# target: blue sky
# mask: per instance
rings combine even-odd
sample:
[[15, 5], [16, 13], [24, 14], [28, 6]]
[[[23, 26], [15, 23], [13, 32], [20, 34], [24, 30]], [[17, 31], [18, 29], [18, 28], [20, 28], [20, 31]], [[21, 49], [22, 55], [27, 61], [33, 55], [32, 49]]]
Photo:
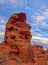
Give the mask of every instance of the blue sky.
[[[27, 22], [31, 25], [32, 28], [31, 29], [32, 34], [35, 40], [36, 39], [43, 39], [44, 41], [44, 38], [47, 39], [48, 41], [48, 0], [0, 0], [0, 41], [4, 40], [3, 39], [5, 28], [6, 22], [7, 22], [9, 18], [13, 13], [22, 12], [26, 13], [27, 18]], [[48, 42], [46, 40], [45, 41]], [[47, 44], [48, 44], [48, 43], [47, 43]]]

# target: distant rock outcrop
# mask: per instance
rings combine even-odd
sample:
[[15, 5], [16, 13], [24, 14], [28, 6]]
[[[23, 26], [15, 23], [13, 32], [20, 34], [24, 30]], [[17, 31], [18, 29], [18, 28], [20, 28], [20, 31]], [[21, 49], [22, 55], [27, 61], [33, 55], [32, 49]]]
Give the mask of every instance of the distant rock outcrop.
[[46, 65], [44, 64], [48, 65], [48, 50], [45, 51], [42, 46], [36, 45], [32, 45], [31, 46], [30, 41], [32, 37], [30, 30], [31, 26], [30, 25], [26, 23], [26, 14], [24, 13], [16, 13], [12, 15], [9, 19], [6, 25], [5, 35], [4, 37], [4, 41], [3, 41], [1, 45], [0, 43], [0, 65]]

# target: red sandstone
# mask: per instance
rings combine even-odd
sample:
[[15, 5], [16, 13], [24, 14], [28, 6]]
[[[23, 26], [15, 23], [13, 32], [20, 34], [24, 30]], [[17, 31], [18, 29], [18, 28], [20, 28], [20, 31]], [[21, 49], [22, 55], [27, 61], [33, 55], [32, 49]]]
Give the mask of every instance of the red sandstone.
[[48, 65], [48, 50], [44, 50], [42, 46], [38, 45], [31, 45], [30, 42], [32, 36], [30, 30], [31, 26], [30, 25], [26, 23], [26, 14], [24, 13], [16, 13], [12, 15], [9, 19], [6, 25], [6, 28], [4, 40], [0, 45], [0, 65]]

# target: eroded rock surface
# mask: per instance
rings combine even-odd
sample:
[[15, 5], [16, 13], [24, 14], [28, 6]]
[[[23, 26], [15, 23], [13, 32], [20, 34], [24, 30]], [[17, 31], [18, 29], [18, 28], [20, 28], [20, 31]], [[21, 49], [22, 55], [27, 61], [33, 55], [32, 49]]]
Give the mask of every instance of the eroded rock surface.
[[0, 65], [46, 65], [44, 64], [48, 65], [48, 50], [44, 50], [42, 46], [36, 45], [32, 45], [31, 46], [30, 41], [32, 37], [30, 30], [31, 26], [30, 25], [26, 23], [26, 14], [24, 13], [16, 13], [12, 15], [9, 19], [6, 25], [6, 29], [5, 33], [4, 40], [2, 43], [1, 45], [0, 43]]

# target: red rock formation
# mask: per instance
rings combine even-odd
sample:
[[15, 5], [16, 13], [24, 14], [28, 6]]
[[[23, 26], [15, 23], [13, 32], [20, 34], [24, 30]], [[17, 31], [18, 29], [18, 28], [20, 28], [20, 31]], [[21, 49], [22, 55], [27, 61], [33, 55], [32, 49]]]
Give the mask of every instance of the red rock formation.
[[[34, 57], [34, 61], [35, 63], [33, 64], [38, 65], [46, 65], [44, 64], [48, 65], [48, 54], [47, 50], [45, 51], [42, 46], [38, 45], [33, 45], [32, 48]], [[46, 54], [46, 52], [47, 52], [47, 53]]]
[[[33, 56], [31, 51], [31, 47], [30, 40], [32, 36], [31, 35], [30, 30], [29, 32], [30, 26], [30, 25], [26, 23], [26, 15], [24, 13], [20, 13], [18, 14], [14, 14], [12, 15], [7, 23], [6, 27], [5, 38], [6, 44], [7, 44], [14, 47], [17, 46], [19, 54], [19, 56], [22, 60], [24, 62], [31, 61], [33, 57], [31, 56]], [[10, 20], [13, 19], [13, 21]], [[16, 51], [15, 49], [14, 52]], [[28, 52], [29, 52], [29, 53], [28, 54]]]
[[26, 23], [26, 14], [24, 13], [16, 13], [12, 15], [9, 19], [6, 25], [6, 28], [4, 40], [2, 43], [1, 45], [0, 43], [0, 65], [46, 65], [44, 64], [48, 65], [48, 50], [45, 51], [42, 46], [36, 45], [31, 45], [30, 42], [32, 36], [30, 30], [31, 26], [30, 25]]

